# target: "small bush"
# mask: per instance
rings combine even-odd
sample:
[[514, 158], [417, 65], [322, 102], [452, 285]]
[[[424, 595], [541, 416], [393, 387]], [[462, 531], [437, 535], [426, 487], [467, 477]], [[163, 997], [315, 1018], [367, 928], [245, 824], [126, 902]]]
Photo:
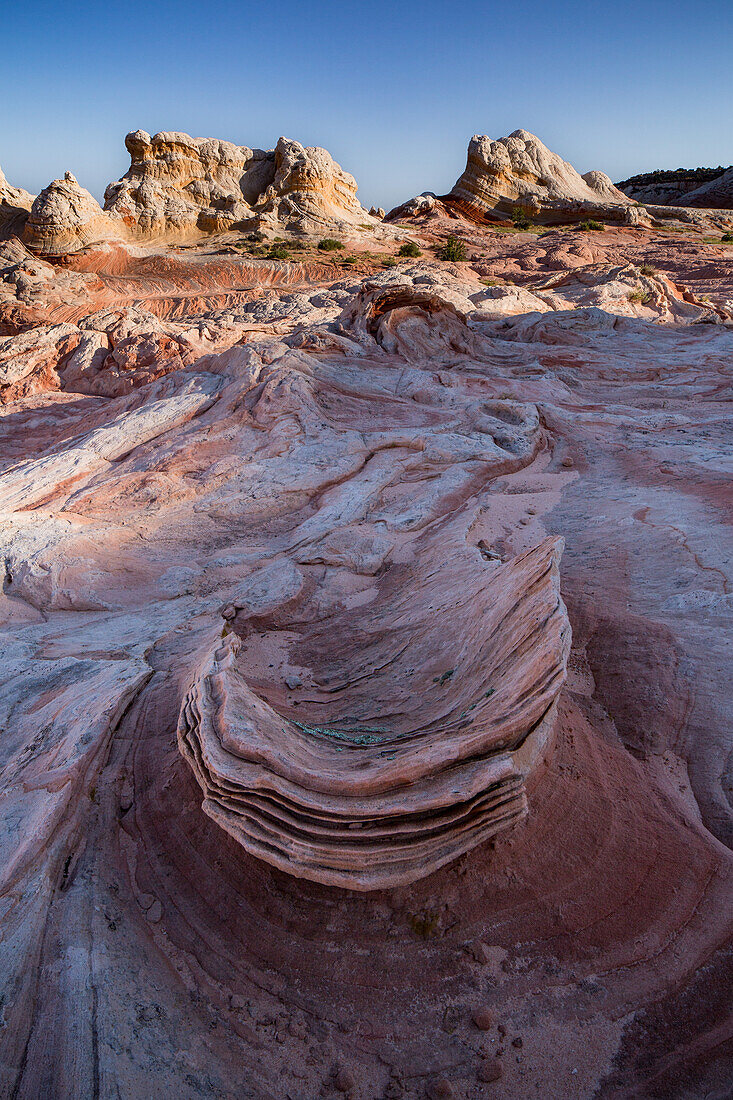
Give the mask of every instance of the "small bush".
[[268, 252], [268, 258], [276, 260], [286, 260], [290, 259], [290, 253], [287, 248], [286, 248], [281, 245], [273, 245]]
[[516, 207], [512, 210], [511, 219], [515, 227], [520, 230], [528, 230], [531, 224], [527, 215], [520, 207]]
[[602, 223], [596, 220], [591, 219], [580, 222], [577, 229], [584, 231], [603, 231], [604, 227]]
[[411, 241], [402, 245], [399, 250], [398, 255], [401, 257], [417, 258], [423, 254], [416, 243]]
[[437, 254], [439, 259], [451, 262], [460, 262], [466, 260], [466, 248], [465, 243], [451, 234], [447, 239], [444, 246], [439, 249]]
[[318, 245], [318, 249], [322, 251], [335, 251], [344, 249], [344, 244], [339, 240], [332, 238], [324, 238], [319, 241]]
[[645, 304], [650, 299], [650, 295], [640, 290], [636, 290], [628, 293], [628, 300], [633, 303]]
[[723, 242], [733, 242], [733, 232], [727, 232], [722, 235], [721, 240]]
[[397, 261], [393, 258], [389, 257], [384, 259], [382, 263], [382, 267], [391, 268], [397, 266]]
[[652, 266], [648, 264], [643, 264], [638, 269], [640, 273], [645, 276], [654, 276], [657, 274], [656, 269]]

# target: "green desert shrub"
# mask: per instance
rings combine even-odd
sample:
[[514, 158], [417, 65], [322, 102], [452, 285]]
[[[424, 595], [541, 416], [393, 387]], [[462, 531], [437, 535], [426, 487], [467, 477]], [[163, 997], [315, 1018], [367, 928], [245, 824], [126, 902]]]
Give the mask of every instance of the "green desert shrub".
[[723, 242], [733, 242], [733, 232], [727, 232], [722, 235], [721, 240]]
[[392, 268], [397, 266], [397, 262], [394, 258], [388, 257], [382, 261], [382, 266], [386, 268]]
[[286, 260], [290, 259], [290, 253], [288, 249], [281, 245], [273, 245], [268, 252], [268, 258], [278, 260]]
[[439, 259], [452, 262], [466, 261], [466, 248], [465, 243], [453, 235], [450, 235], [443, 246], [439, 249], [437, 254]]
[[641, 290], [634, 290], [628, 294], [628, 300], [633, 303], [645, 304], [649, 300], [650, 296], [649, 294]]
[[579, 230], [586, 231], [603, 231], [604, 227], [602, 223], [596, 220], [591, 219], [580, 222], [578, 226]]
[[322, 238], [318, 244], [318, 249], [322, 251], [335, 251], [344, 249], [344, 244], [339, 240], [332, 238]]
[[642, 264], [638, 269], [640, 273], [645, 276], [654, 276], [657, 274], [656, 269], [652, 266], [648, 264]]
[[529, 229], [531, 224], [526, 212], [519, 207], [515, 207], [512, 211], [511, 215], [511, 219], [516, 229], [525, 230]]
[[422, 255], [421, 251], [417, 244], [411, 241], [404, 244], [400, 247], [398, 254], [401, 257], [416, 258]]

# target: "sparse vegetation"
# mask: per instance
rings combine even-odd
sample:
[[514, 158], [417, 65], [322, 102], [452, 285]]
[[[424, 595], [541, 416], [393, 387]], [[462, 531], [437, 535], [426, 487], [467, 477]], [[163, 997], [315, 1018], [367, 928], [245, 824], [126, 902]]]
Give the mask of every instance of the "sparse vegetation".
[[652, 266], [648, 264], [642, 264], [638, 269], [640, 273], [645, 276], [655, 276], [657, 273], [656, 269]]
[[416, 258], [422, 255], [421, 250], [415, 242], [411, 241], [401, 245], [397, 256], [409, 258]]
[[289, 250], [282, 245], [273, 245], [270, 249], [267, 255], [269, 259], [280, 260], [287, 260], [291, 259]]
[[722, 235], [721, 240], [723, 242], [733, 242], [733, 232], [727, 232]]
[[516, 229], [523, 230], [529, 230], [531, 223], [525, 211], [521, 207], [516, 207], [512, 210], [511, 219]]
[[389, 257], [383, 260], [383, 266], [387, 268], [392, 268], [397, 266], [397, 262], [393, 257]]
[[628, 294], [628, 300], [633, 303], [646, 304], [649, 300], [651, 296], [650, 294], [641, 290], [634, 290]]
[[332, 251], [341, 250], [345, 247], [342, 241], [332, 238], [322, 238], [318, 244], [318, 249], [321, 251]]
[[582, 231], [603, 231], [604, 227], [602, 223], [593, 219], [585, 220], [579, 223], [578, 229]]
[[466, 248], [465, 243], [453, 235], [449, 235], [444, 245], [438, 250], [437, 255], [439, 259], [451, 262], [460, 262], [466, 260]]

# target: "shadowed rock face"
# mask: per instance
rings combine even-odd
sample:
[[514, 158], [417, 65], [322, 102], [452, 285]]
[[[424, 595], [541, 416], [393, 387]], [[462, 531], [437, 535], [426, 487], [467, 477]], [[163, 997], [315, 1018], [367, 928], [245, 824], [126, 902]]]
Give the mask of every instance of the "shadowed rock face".
[[16, 234], [21, 232], [34, 198], [30, 193], [21, 188], [11, 187], [0, 167], [0, 236]]
[[2, 533], [0, 728], [0, 1092], [21, 1100], [43, 1097], [328, 1098], [423, 1100], [430, 1094], [473, 1100], [486, 1095], [575, 1097], [726, 1096], [729, 1086], [731, 887], [730, 411], [733, 293], [729, 246], [690, 235], [619, 229], [503, 235], [435, 208], [419, 230], [424, 256], [450, 232], [464, 238], [470, 262], [335, 266], [312, 251], [293, 264], [251, 260], [202, 243], [185, 251], [117, 247], [82, 251], [58, 266], [32, 256], [18, 239], [0, 244], [0, 522]]

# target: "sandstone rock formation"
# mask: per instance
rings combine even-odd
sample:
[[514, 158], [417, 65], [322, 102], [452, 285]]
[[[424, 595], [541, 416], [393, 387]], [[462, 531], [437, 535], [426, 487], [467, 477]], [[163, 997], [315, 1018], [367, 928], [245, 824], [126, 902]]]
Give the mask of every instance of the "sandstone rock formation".
[[0, 167], [0, 237], [18, 234], [22, 229], [33, 202], [33, 195], [21, 188], [11, 187]]
[[319, 235], [350, 232], [363, 223], [368, 227], [378, 225], [356, 200], [356, 181], [341, 169], [326, 150], [304, 146], [281, 137], [273, 151], [255, 150], [214, 139], [192, 138], [187, 134], [162, 132], [152, 137], [142, 130], [127, 135], [126, 144], [131, 157], [131, 167], [120, 181], [110, 184], [105, 193], [105, 209], [112, 218], [121, 219], [132, 239], [170, 238], [240, 229]]
[[451, 201], [480, 216], [509, 215], [514, 208], [519, 208], [534, 218], [543, 221], [559, 221], [578, 220], [598, 214], [620, 221], [626, 220], [631, 201], [615, 187], [604, 173], [596, 171], [580, 176], [571, 165], [545, 147], [537, 137], [525, 130], [517, 130], [507, 137], [495, 141], [484, 135], [476, 135], [470, 140], [466, 168], [448, 196]]
[[54, 256], [73, 253], [91, 243], [121, 236], [121, 227], [104, 213], [99, 204], [87, 190], [81, 187], [72, 173], [66, 172], [64, 178], [55, 180], [40, 192], [34, 201], [23, 232], [23, 240], [31, 250], [42, 255]]
[[694, 190], [684, 195], [679, 201], [679, 205], [685, 207], [709, 208], [724, 209], [733, 212], [733, 166], [714, 179], [704, 183]]
[[[478, 550], [450, 561], [439, 574], [426, 546], [418, 574], [406, 569], [395, 579], [393, 570], [374, 582], [378, 593], [372, 607], [347, 610], [298, 630], [299, 608], [291, 627], [283, 615], [277, 629], [296, 632], [299, 675], [307, 685], [296, 712], [286, 683], [269, 682], [256, 693], [246, 683], [255, 647], [249, 645], [246, 658], [239, 661], [235, 634], [223, 640], [206, 661], [184, 702], [178, 729], [180, 745], [205, 793], [204, 810], [253, 854], [293, 874], [328, 884], [364, 890], [403, 885], [425, 876], [526, 814], [525, 780], [542, 761], [554, 734], [556, 699], [564, 677], [570, 633], [559, 591], [557, 548], [552, 540], [499, 569], [482, 562]], [[449, 646], [444, 645], [449, 620], [427, 610], [426, 599], [438, 600], [447, 579], [461, 595], [444, 610], [452, 621]], [[240, 630], [254, 617], [260, 619], [258, 648], [265, 646], [259, 607], [231, 617]], [[285, 592], [291, 600], [306, 581], [300, 576]], [[428, 571], [435, 580], [426, 586], [420, 575]]]

